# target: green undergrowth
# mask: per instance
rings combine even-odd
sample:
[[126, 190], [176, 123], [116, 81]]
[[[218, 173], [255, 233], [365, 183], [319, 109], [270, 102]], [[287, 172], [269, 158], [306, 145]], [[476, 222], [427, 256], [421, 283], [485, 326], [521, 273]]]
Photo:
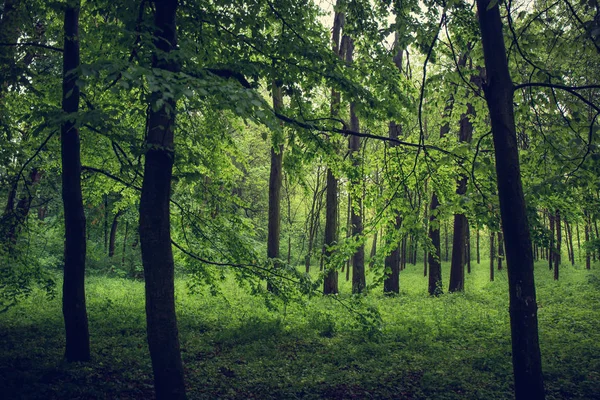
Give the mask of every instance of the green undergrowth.
[[[506, 271], [496, 271], [496, 282], [489, 282], [487, 262], [483, 261], [466, 277], [466, 293], [428, 297], [421, 265], [409, 265], [401, 274], [401, 294], [393, 297], [382, 296], [378, 287], [359, 301], [348, 294], [351, 287], [340, 274], [341, 294], [336, 299], [315, 297], [274, 310], [267, 308], [263, 300], [249, 295], [231, 280], [225, 281], [222, 295], [213, 296], [208, 292], [190, 293], [183, 278], [178, 278], [176, 296], [181, 345], [190, 399], [373, 399], [508, 399], [512, 397], [512, 372]], [[49, 299], [41, 290], [0, 316], [0, 392], [5, 399], [153, 399], [151, 368], [145, 337], [143, 282], [94, 275], [87, 280], [87, 297], [93, 360], [88, 363], [67, 364], [62, 359], [64, 342], [60, 298]], [[563, 265], [560, 281], [554, 282], [546, 264], [540, 263], [536, 268], [539, 310], [540, 339], [548, 399], [600, 399], [600, 272]], [[444, 289], [447, 284], [448, 265], [444, 264]]]

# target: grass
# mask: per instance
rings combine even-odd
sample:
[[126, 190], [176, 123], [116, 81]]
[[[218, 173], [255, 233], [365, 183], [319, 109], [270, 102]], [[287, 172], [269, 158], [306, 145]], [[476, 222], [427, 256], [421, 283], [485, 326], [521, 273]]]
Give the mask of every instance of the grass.
[[[362, 310], [378, 310], [382, 318], [377, 330], [367, 329], [337, 302], [327, 298], [312, 298], [301, 304], [292, 304], [279, 311], [269, 311], [260, 299], [252, 297], [229, 281], [225, 281], [224, 296], [214, 297], [207, 293], [190, 294], [183, 280], [178, 280], [176, 294], [182, 351], [190, 399], [372, 399], [508, 399], [512, 397], [512, 372], [506, 271], [497, 271], [495, 282], [488, 282], [488, 267], [484, 260], [466, 279], [466, 293], [429, 298], [421, 266], [409, 266], [401, 274], [401, 295], [393, 297], [382, 297], [379, 287], [365, 299]], [[144, 399], [153, 397], [152, 376], [145, 335], [145, 321], [142, 282], [95, 276], [87, 279], [88, 309], [93, 357], [92, 362], [69, 364], [62, 361], [64, 338], [60, 299], [49, 300], [39, 291], [0, 317], [0, 392], [5, 399]], [[540, 340], [548, 399], [600, 399], [600, 271], [563, 266], [560, 281], [554, 282], [544, 262], [536, 266], [539, 309]], [[351, 291], [348, 284], [340, 276], [342, 294]], [[448, 265], [444, 265], [444, 288], [448, 281]], [[341, 294], [342, 299], [351, 301], [350, 296]]]

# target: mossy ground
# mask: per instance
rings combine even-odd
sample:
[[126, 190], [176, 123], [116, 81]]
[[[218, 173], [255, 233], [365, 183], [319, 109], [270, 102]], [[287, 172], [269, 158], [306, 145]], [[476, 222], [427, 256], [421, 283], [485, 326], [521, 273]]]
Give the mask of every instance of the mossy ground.
[[[497, 271], [495, 282], [489, 282], [487, 261], [483, 260], [466, 279], [466, 292], [431, 298], [427, 294], [421, 265], [409, 265], [401, 274], [401, 295], [384, 298], [379, 288], [365, 297], [363, 309], [379, 309], [381, 324], [374, 330], [357, 323], [355, 318], [336, 301], [317, 297], [273, 311], [268, 310], [262, 301], [237, 288], [233, 281], [226, 281], [222, 296], [189, 293], [183, 279], [177, 280], [177, 301], [181, 344], [190, 399], [320, 399], [504, 399], [512, 397], [512, 372], [506, 271]], [[12, 399], [144, 399], [153, 397], [151, 369], [145, 336], [143, 282], [95, 276], [87, 279], [88, 309], [93, 357], [92, 362], [69, 364], [62, 361], [64, 339], [60, 298], [49, 299], [39, 291], [0, 316], [0, 398]], [[554, 282], [545, 262], [536, 265], [540, 334], [547, 399], [600, 399], [600, 270], [563, 265], [559, 282]], [[342, 299], [350, 301], [348, 283], [340, 276]], [[444, 288], [447, 283], [448, 264], [444, 264]]]

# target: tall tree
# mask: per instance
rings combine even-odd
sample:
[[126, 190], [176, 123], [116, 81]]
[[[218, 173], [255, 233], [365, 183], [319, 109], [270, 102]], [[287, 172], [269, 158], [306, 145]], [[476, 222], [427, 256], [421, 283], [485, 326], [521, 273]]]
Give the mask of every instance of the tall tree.
[[499, 3], [492, 0], [477, 0], [478, 16], [481, 34], [487, 78], [484, 91], [490, 115], [495, 154], [496, 170], [502, 225], [506, 237], [505, 242], [508, 276], [513, 365], [515, 385], [515, 395], [517, 400], [535, 400], [544, 398], [544, 390], [538, 334], [537, 307], [533, 268], [533, 254], [524, 196], [522, 187], [513, 103], [513, 85], [508, 66], [499, 7]]
[[[365, 255], [364, 242], [362, 238], [363, 230], [363, 222], [362, 215], [363, 211], [362, 196], [361, 173], [360, 168], [361, 164], [360, 151], [361, 141], [359, 136], [351, 135], [349, 139], [348, 147], [352, 163], [352, 168], [350, 181], [352, 188], [349, 198], [350, 216], [352, 231], [352, 237], [360, 242], [352, 258], [352, 293], [361, 293], [366, 286], [365, 269], [364, 263], [365, 259]], [[356, 114], [355, 105], [352, 101], [350, 104], [350, 129], [355, 132], [360, 132], [359, 120]], [[353, 60], [354, 43], [352, 38], [348, 36], [346, 50], [346, 61], [350, 65]]]
[[[464, 291], [464, 263], [466, 258], [467, 238], [468, 222], [465, 213], [456, 213], [454, 216], [454, 226], [452, 254], [449, 284], [449, 292]], [[473, 124], [471, 120], [475, 115], [475, 110], [471, 103], [467, 103], [467, 113], [461, 115], [460, 120], [459, 137], [459, 141], [465, 143], [470, 143], [472, 139], [473, 129]], [[460, 196], [464, 196], [467, 189], [468, 176], [462, 172], [458, 179], [456, 193]], [[459, 60], [459, 65], [465, 65], [466, 61], [467, 55], [463, 55], [464, 60]]]
[[[155, 391], [157, 399], [185, 399], [186, 395], [175, 308], [174, 289], [174, 262], [171, 244], [170, 225], [170, 201], [172, 172], [174, 157], [174, 135], [176, 111], [176, 100], [172, 97], [165, 98], [159, 89], [151, 94], [148, 109], [144, 174], [140, 204], [140, 225], [139, 230], [145, 281], [147, 329], [148, 341], [154, 376]], [[177, 0], [156, 0], [155, 5], [153, 41], [155, 48], [152, 58], [152, 68], [168, 72], [178, 72], [179, 66], [176, 58], [171, 54], [177, 44], [176, 22]]]
[[[399, 275], [401, 264], [401, 250], [398, 243], [394, 241], [391, 253], [385, 257], [385, 268], [387, 272], [385, 276], [383, 289], [384, 293], [399, 293], [399, 284], [400, 282]], [[389, 144], [392, 151], [398, 146], [396, 142], [402, 134], [402, 126], [395, 121], [391, 121], [388, 126], [388, 133], [389, 137], [393, 141]], [[399, 41], [400, 37], [396, 31], [394, 44], [395, 54], [393, 60], [397, 69], [402, 73], [403, 54], [404, 50], [400, 45]], [[389, 227], [392, 232], [392, 237], [396, 237], [402, 225], [402, 216], [397, 212], [394, 218], [394, 223]]]
[[[268, 232], [267, 251], [267, 257], [270, 259], [279, 259], [280, 254], [280, 224], [281, 220], [280, 213], [280, 197], [282, 182], [283, 151], [282, 136], [279, 131], [273, 134], [273, 141], [270, 152], [271, 156], [269, 186]], [[281, 112], [283, 107], [283, 99], [281, 86], [273, 81], [272, 88], [273, 109], [277, 112]], [[269, 291], [273, 291], [274, 288], [269, 281], [267, 287]]]
[[79, 107], [80, 93], [77, 70], [80, 64], [79, 23], [80, 0], [69, 0], [65, 8], [64, 21], [63, 82], [62, 109], [67, 116], [61, 126], [62, 195], [64, 208], [65, 228], [63, 299], [63, 312], [65, 324], [66, 341], [65, 356], [68, 361], [86, 361], [90, 359], [90, 347], [85, 295], [86, 224], [82, 196], [81, 177], [80, 142], [79, 132], [75, 120]]
[[[327, 167], [326, 211], [325, 234], [324, 242], [326, 259], [330, 259], [332, 252], [331, 247], [337, 243], [338, 239], [338, 182], [331, 167]], [[340, 37], [345, 20], [345, 14], [337, 10], [334, 15], [334, 22], [332, 36], [332, 47], [333, 51], [339, 58], [343, 59], [343, 47], [340, 41]], [[338, 273], [334, 265], [327, 265], [328, 270], [325, 275], [323, 291], [325, 295], [338, 293]], [[337, 118], [339, 113], [340, 94], [332, 88], [331, 109], [331, 114], [332, 118]], [[336, 4], [337, 8], [341, 4]]]

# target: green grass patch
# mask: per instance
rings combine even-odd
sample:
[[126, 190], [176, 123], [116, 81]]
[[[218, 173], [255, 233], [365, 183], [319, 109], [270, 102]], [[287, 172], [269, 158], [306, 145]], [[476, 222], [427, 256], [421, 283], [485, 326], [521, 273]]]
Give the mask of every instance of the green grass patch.
[[[177, 280], [176, 295], [182, 352], [190, 399], [363, 399], [508, 399], [512, 397], [512, 372], [506, 271], [497, 271], [495, 282], [488, 282], [488, 268], [485, 260], [467, 276], [465, 293], [428, 297], [421, 266], [409, 265], [401, 274], [401, 294], [393, 297], [384, 297], [379, 287], [363, 299], [357, 311], [371, 316], [373, 324], [364, 324], [338, 302], [329, 298], [315, 297], [271, 311], [260, 298], [253, 297], [230, 280], [224, 281], [223, 296], [211, 296], [209, 291], [191, 294], [182, 278]], [[0, 316], [0, 392], [5, 399], [144, 399], [153, 397], [152, 376], [145, 335], [144, 290], [142, 282], [97, 276], [87, 279], [87, 296], [93, 359], [88, 363], [67, 364], [62, 360], [64, 339], [60, 298], [49, 299], [42, 291], [35, 291], [30, 297]], [[554, 282], [545, 262], [535, 267], [539, 307], [540, 340], [548, 399], [600, 399], [600, 273], [563, 265], [560, 281]], [[341, 300], [354, 307], [357, 301], [349, 295], [350, 286], [340, 274]], [[444, 289], [447, 284], [448, 265], [444, 264]]]

